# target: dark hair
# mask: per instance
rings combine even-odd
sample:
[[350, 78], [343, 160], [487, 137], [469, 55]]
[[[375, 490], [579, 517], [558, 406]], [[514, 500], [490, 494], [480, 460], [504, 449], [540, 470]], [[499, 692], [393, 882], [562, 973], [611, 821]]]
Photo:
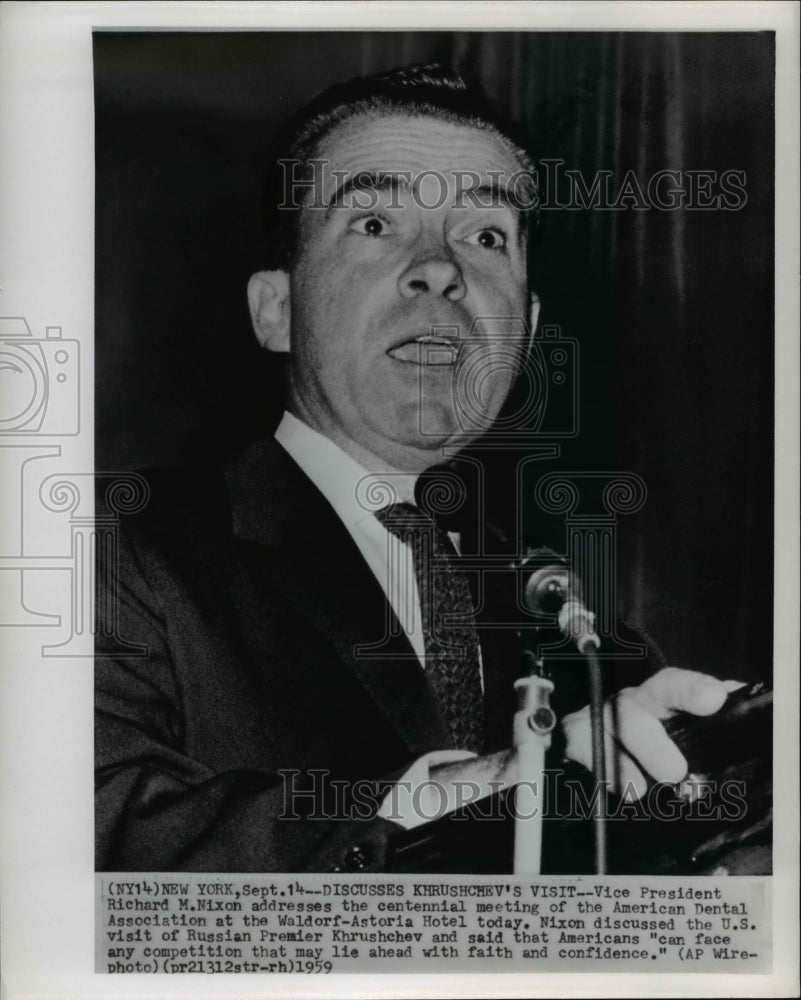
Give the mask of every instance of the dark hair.
[[509, 144], [519, 160], [522, 169], [529, 171], [534, 182], [533, 164], [518, 138], [516, 128], [497, 113], [480, 87], [438, 63], [399, 68], [369, 77], [362, 77], [330, 87], [293, 115], [285, 124], [277, 136], [274, 159], [267, 185], [267, 241], [265, 265], [270, 269], [289, 269], [298, 244], [300, 209], [294, 198], [287, 198], [287, 173], [299, 187], [312, 179], [314, 168], [312, 162], [318, 154], [322, 141], [339, 125], [358, 116], [375, 112], [399, 112], [407, 115], [433, 117], [441, 120], [494, 131]]

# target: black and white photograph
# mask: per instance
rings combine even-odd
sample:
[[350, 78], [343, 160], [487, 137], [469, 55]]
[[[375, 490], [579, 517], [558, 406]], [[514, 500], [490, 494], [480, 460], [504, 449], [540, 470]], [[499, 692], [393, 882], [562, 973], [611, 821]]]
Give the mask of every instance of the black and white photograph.
[[[418, 27], [402, 4], [99, 5], [81, 17], [81, 116], [40, 141], [53, 155], [35, 233], [52, 226], [63, 269], [10, 267], [1, 296], [5, 552], [0, 554], [8, 719], [6, 746], [37, 716], [42, 734], [73, 721], [59, 781], [47, 761], [47, 736], [9, 774], [34, 774], [3, 844], [6, 898], [21, 898], [21, 861], [57, 834], [80, 886], [81, 996], [305, 995], [356, 974], [349, 995], [407, 995], [421, 975], [437, 995], [678, 995], [680, 979], [707, 995], [786, 995], [798, 946], [783, 898], [798, 862], [786, 855], [797, 813], [797, 103], [787, 48], [799, 30], [789, 5], [421, 4]], [[18, 961], [33, 912], [13, 932], [18, 970], [8, 997], [59, 996], [58, 976]], [[65, 203], [71, 158], [59, 179], [58, 149], [77, 147], [87, 184]], [[31, 198], [15, 158], [2, 204], [19, 230], [17, 188]], [[54, 853], [38, 906], [67, 889]], [[28, 800], [45, 809], [36, 839], [19, 821]], [[47, 298], [71, 281], [73, 310]], [[35, 658], [26, 689], [16, 680], [18, 661]], [[49, 811], [35, 791], [38, 781], [54, 787]]]
[[[530, 696], [555, 713], [550, 778], [564, 759], [592, 767], [589, 668], [551, 633], [564, 604], [584, 591], [597, 623], [567, 622], [568, 640], [593, 635], [607, 713], [607, 781], [629, 803], [646, 796], [648, 782], [680, 784], [690, 765], [659, 722], [678, 719], [697, 756], [690, 773], [714, 780], [734, 773], [747, 787], [720, 788], [723, 830], [695, 821], [687, 838], [658, 794], [650, 807], [670, 813], [649, 859], [642, 811], [630, 808], [635, 841], [622, 844], [616, 872], [770, 871], [770, 737], [772, 549], [762, 544], [772, 513], [773, 41], [771, 34], [435, 33], [94, 33], [96, 97], [96, 471], [101, 506], [111, 470], [143, 470], [140, 506], [121, 517], [114, 572], [100, 571], [97, 695], [97, 857], [99, 871], [512, 871], [509, 849], [478, 789], [515, 783], [513, 724], [522, 678], [535, 677]], [[432, 843], [415, 863], [400, 831], [475, 798], [476, 824], [498, 835], [474, 846], [461, 815], [453, 856]], [[544, 872], [596, 871], [569, 851], [550, 862], [545, 844]], [[391, 801], [394, 779], [400, 778], [408, 803]], [[551, 822], [557, 849], [573, 836]], [[725, 742], [732, 759], [703, 760]], [[448, 751], [476, 756], [448, 764]]]

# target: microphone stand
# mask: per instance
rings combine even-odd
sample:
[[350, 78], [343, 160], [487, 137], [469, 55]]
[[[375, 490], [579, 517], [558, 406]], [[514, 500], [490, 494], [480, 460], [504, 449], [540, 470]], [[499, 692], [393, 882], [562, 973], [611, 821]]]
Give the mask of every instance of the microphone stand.
[[594, 614], [586, 609], [580, 600], [567, 599], [559, 614], [559, 626], [561, 631], [575, 642], [577, 649], [586, 661], [590, 692], [590, 714], [592, 757], [592, 770], [595, 780], [596, 795], [594, 801], [593, 819], [595, 872], [599, 875], [607, 874], [607, 839], [606, 832], [607, 806], [605, 790], [606, 781], [605, 740], [604, 735], [602, 674], [597, 652], [600, 647], [600, 640], [594, 629]]
[[[527, 649], [524, 653], [530, 675], [515, 682], [518, 699], [518, 710], [514, 719], [513, 740], [518, 760], [518, 784], [515, 792], [516, 804], [514, 874], [540, 874], [541, 862], [545, 752], [551, 744], [551, 732], [557, 722], [549, 701], [554, 684], [540, 675], [541, 664]], [[607, 839], [606, 832], [607, 806], [605, 793], [606, 777], [602, 675], [597, 653], [601, 642], [594, 629], [595, 617], [578, 597], [575, 583], [563, 567], [548, 567], [533, 574], [526, 589], [527, 601], [531, 610], [541, 610], [543, 595], [564, 597], [557, 619], [560, 632], [573, 642], [586, 661], [589, 681], [592, 767], [597, 793], [594, 799], [593, 819], [595, 872], [600, 875], [607, 874]], [[535, 822], [531, 825], [518, 807], [521, 787], [530, 788], [535, 809], [531, 816]]]
[[[554, 688], [554, 683], [538, 674], [539, 665], [531, 652], [525, 649], [524, 657], [529, 663], [529, 676], [518, 679], [514, 685], [518, 698], [518, 707], [513, 724], [513, 744], [516, 750], [518, 772], [515, 790], [515, 827], [513, 869], [514, 874], [539, 874], [541, 869], [542, 829], [545, 796], [544, 787], [545, 754], [551, 743], [551, 733], [556, 723], [556, 717], [550, 705], [550, 695]], [[524, 816], [521, 809], [521, 798], [524, 787], [531, 792], [532, 811]]]

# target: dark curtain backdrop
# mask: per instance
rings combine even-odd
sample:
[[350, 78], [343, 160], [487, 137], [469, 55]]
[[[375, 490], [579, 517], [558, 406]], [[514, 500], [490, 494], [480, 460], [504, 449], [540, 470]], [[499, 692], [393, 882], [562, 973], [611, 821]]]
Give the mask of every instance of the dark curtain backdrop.
[[[279, 121], [331, 82], [412, 62], [438, 60], [476, 75], [499, 106], [523, 125], [534, 160], [558, 160], [587, 179], [608, 170], [613, 190], [629, 169], [644, 183], [657, 170], [743, 171], [747, 201], [739, 210], [545, 209], [535, 239], [532, 281], [543, 302], [542, 320], [579, 342], [580, 434], [564, 444], [557, 468], [634, 471], [648, 484], [647, 504], [619, 525], [619, 602], [622, 611], [651, 632], [673, 662], [747, 679], [768, 674], [771, 662], [773, 275], [773, 35], [769, 33], [287, 33], [96, 34], [96, 450], [98, 470], [207, 461], [270, 431], [280, 412], [280, 371], [252, 338], [243, 292], [248, 276], [262, 264], [261, 187], [270, 142]], [[529, 529], [559, 549], [564, 533], [558, 519], [541, 517], [527, 499]], [[563, 183], [554, 193], [559, 203], [568, 195]]]

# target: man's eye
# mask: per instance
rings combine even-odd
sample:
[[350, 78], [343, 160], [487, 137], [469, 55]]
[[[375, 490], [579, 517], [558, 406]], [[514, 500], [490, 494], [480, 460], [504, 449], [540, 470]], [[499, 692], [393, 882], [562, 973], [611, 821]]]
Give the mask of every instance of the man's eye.
[[370, 215], [358, 219], [351, 223], [349, 229], [354, 232], [371, 237], [379, 237], [388, 235], [390, 230], [389, 222], [376, 215]]
[[506, 236], [502, 231], [491, 228], [482, 229], [466, 238], [466, 242], [472, 245], [476, 245], [485, 249], [496, 250], [501, 250], [505, 248], [507, 244], [507, 240]]

